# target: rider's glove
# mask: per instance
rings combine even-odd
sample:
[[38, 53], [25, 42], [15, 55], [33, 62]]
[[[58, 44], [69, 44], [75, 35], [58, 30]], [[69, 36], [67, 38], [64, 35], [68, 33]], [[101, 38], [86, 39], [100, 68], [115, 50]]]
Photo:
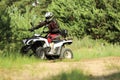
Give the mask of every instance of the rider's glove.
[[32, 32], [33, 31], [35, 30], [31, 28], [32, 29], [27, 29]]

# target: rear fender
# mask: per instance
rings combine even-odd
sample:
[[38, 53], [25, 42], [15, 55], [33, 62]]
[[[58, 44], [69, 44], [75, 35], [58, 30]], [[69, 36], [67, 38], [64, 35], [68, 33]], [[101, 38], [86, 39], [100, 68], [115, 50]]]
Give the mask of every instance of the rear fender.
[[63, 41], [63, 45], [67, 45], [65, 44], [69, 45], [72, 44], [72, 40], [65, 40], [67, 41]]
[[60, 42], [55, 44], [54, 47], [54, 48], [66, 45], [67, 44], [69, 44], [69, 46], [72, 42], [72, 40], [64, 40]]

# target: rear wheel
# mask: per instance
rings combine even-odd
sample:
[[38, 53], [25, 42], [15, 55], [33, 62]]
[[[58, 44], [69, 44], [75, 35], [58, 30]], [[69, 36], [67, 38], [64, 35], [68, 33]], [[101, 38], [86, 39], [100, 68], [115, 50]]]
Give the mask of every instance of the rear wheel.
[[45, 54], [45, 51], [42, 47], [38, 47], [36, 50], [35, 56], [41, 59], [45, 59], [46, 58]]
[[63, 48], [61, 53], [60, 58], [67, 59], [72, 59], [73, 57], [73, 53], [71, 49], [69, 49]]

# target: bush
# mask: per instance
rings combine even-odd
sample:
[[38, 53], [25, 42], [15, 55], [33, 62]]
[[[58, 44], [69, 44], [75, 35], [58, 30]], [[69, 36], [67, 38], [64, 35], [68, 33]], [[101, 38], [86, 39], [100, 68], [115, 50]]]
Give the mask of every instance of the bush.
[[102, 0], [83, 0], [82, 1], [76, 0], [72, 1], [68, 0], [60, 0], [62, 1], [57, 0], [53, 0], [51, 4], [50, 6], [49, 4], [48, 10], [54, 12], [57, 17], [59, 21], [61, 26], [67, 28], [68, 28], [72, 35], [77, 37], [78, 38], [82, 38], [87, 35], [93, 36], [91, 37], [94, 39], [101, 39], [101, 38], [109, 42], [120, 42], [120, 33], [119, 35], [120, 29], [120, 17], [119, 19], [120, 12], [119, 14], [120, 6], [120, 0], [111, 0], [113, 1], [105, 0], [106, 1]]
[[0, 34], [1, 32], [0, 37], [1, 44], [8, 43], [12, 43], [22, 39], [24, 37], [30, 36], [31, 34], [31, 33], [27, 31], [30, 27], [31, 28], [30, 22], [32, 22], [36, 24], [41, 20], [44, 18], [43, 15], [46, 11], [52, 11], [55, 15], [55, 16], [58, 20], [59, 23], [62, 29], [63, 28], [68, 29], [69, 33], [72, 37], [77, 37], [78, 39], [83, 38], [86, 36], [90, 36], [94, 39], [103, 39], [109, 42], [116, 43], [116, 42], [120, 43], [120, 11], [120, 0], [80, 0], [73, 0], [75, 1], [69, 0], [39, 0], [40, 2], [37, 7], [33, 7], [30, 5], [34, 2], [30, 0], [25, 1], [23, 0], [1, 0], [0, 3]]

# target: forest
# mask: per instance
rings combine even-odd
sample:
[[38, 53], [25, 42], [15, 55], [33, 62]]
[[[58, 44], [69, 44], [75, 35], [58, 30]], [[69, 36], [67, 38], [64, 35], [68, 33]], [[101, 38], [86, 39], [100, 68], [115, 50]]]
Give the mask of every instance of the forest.
[[[79, 39], [81, 39], [87, 36], [89, 36], [89, 38], [96, 40], [102, 40], [111, 44], [120, 44], [120, 0], [35, 0], [40, 2], [36, 5], [38, 6], [32, 6], [32, 3], [36, 1], [34, 0], [0, 0], [0, 43], [1, 47], [0, 48], [2, 53], [3, 48], [4, 49], [8, 50], [10, 47], [14, 48], [20, 44], [21, 40], [25, 37], [31, 36], [32, 34], [31, 32], [27, 31], [30, 27], [31, 28], [30, 22], [33, 22], [34, 24], [38, 24], [39, 21], [43, 21], [44, 19], [44, 14], [48, 11], [53, 12], [55, 16], [58, 21], [61, 28], [66, 29], [69, 31], [69, 36]], [[35, 31], [40, 33], [41, 29], [39, 29]]]

